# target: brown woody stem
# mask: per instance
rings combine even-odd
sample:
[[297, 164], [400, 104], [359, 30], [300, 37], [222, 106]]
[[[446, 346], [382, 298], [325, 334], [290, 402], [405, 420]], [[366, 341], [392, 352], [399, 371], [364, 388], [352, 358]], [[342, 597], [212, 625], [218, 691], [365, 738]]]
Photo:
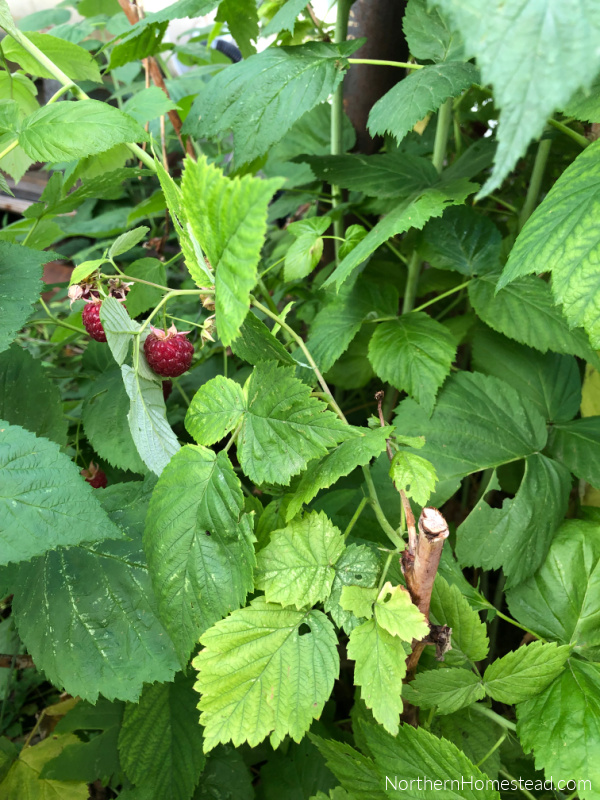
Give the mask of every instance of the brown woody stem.
[[[427, 507], [422, 510], [418, 525], [419, 531], [414, 554], [407, 551], [403, 553], [402, 564], [408, 590], [414, 603], [428, 620], [433, 586], [441, 557], [443, 544], [449, 533], [448, 525], [442, 514], [435, 508]], [[439, 644], [439, 639], [448, 637], [449, 631], [445, 629], [441, 631], [435, 630], [436, 636], [432, 635], [423, 640], [413, 643], [412, 651], [407, 660], [407, 671], [405, 682], [409, 682], [414, 676], [421, 654], [427, 644]], [[402, 717], [404, 721], [416, 726], [418, 722], [418, 710], [406, 701]], [[437, 633], [443, 634], [438, 638]]]
[[14, 655], [0, 654], [0, 668], [6, 668], [23, 669], [32, 668], [35, 666], [32, 658], [30, 655]]

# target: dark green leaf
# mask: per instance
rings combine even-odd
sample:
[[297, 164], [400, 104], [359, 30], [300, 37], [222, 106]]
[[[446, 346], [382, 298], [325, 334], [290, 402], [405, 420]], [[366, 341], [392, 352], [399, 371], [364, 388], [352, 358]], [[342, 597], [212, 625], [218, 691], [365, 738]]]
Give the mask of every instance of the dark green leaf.
[[369, 114], [368, 127], [372, 136], [390, 134], [398, 141], [402, 140], [413, 127], [429, 113], [435, 111], [449, 98], [456, 97], [473, 84], [479, 82], [479, 73], [473, 64], [461, 62], [447, 62], [435, 65], [429, 65], [414, 71], [407, 77], [400, 81], [388, 92], [375, 103]]
[[294, 365], [294, 360], [282, 344], [269, 330], [266, 325], [257, 318], [255, 314], [249, 311], [241, 327], [239, 336], [231, 342], [232, 352], [249, 363], [255, 365], [263, 361], [278, 361], [283, 364]]
[[548, 448], [553, 457], [564, 463], [577, 477], [586, 481], [596, 488], [600, 488], [600, 416], [592, 416], [552, 426], [550, 432]]
[[193, 108], [183, 130], [198, 136], [214, 137], [233, 130], [235, 159], [238, 164], [249, 162], [266, 152], [273, 144], [277, 143], [300, 117], [315, 106], [325, 101], [344, 76], [344, 59], [348, 57], [360, 46], [360, 42], [349, 42], [337, 45], [320, 42], [311, 42], [302, 46], [269, 48], [224, 70], [214, 77], [198, 98], [199, 121]]
[[440, 12], [438, 8], [430, 8], [425, 0], [409, 0], [403, 19], [403, 29], [411, 54], [417, 59], [437, 62], [444, 61], [460, 61], [464, 55], [464, 48], [460, 35], [451, 29], [446, 19]]
[[469, 206], [450, 207], [441, 218], [433, 220], [427, 224], [423, 232], [420, 254], [433, 266], [439, 269], [453, 270], [470, 277], [497, 270], [500, 263], [501, 233], [490, 219], [476, 212]]

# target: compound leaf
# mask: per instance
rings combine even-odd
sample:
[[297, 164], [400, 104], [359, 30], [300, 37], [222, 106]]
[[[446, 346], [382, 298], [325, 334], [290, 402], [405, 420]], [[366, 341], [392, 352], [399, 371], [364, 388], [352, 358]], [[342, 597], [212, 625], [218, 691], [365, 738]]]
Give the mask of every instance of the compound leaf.
[[403, 688], [403, 697], [411, 703], [425, 709], [436, 707], [438, 714], [444, 715], [451, 714], [482, 699], [486, 694], [480, 678], [467, 669], [452, 668], [429, 670], [419, 673], [412, 682]]
[[335, 565], [344, 551], [344, 540], [340, 531], [329, 520], [324, 513], [313, 512], [291, 522], [286, 528], [272, 533], [270, 541], [258, 554], [256, 577], [256, 588], [264, 590], [266, 601], [300, 609], [305, 606], [312, 606], [329, 596], [335, 575]]
[[244, 603], [247, 594], [253, 587], [253, 569], [255, 561], [252, 532], [248, 516], [243, 513], [244, 507], [240, 483], [226, 453], [217, 454], [204, 447], [186, 445], [175, 455], [162, 473], [151, 500], [144, 536], [144, 544], [161, 619], [175, 643], [182, 665], [186, 664], [190, 653], [200, 634], [231, 611]]
[[486, 669], [483, 678], [486, 693], [496, 701], [508, 704], [518, 703], [538, 694], [550, 684], [562, 671], [571, 651], [570, 647], [536, 641], [493, 661]]
[[319, 717], [339, 671], [337, 641], [332, 624], [321, 611], [297, 611], [268, 603], [262, 598], [257, 598], [247, 607], [234, 612], [200, 637], [204, 648], [192, 663], [200, 673], [195, 687], [200, 693], [201, 722], [204, 727], [205, 751], [230, 740], [237, 746], [246, 741], [253, 747], [270, 734], [271, 743], [275, 748], [287, 734], [299, 742], [314, 718]]

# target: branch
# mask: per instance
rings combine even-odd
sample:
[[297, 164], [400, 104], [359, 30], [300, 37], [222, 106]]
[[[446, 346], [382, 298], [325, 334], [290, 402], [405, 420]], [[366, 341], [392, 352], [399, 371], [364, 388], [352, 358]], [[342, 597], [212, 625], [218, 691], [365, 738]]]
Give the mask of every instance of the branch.
[[0, 668], [10, 668], [21, 669], [34, 668], [35, 665], [31, 656], [29, 655], [16, 655], [0, 654]]
[[[178, 112], [173, 109], [168, 112], [169, 119], [181, 144], [182, 148], [195, 162], [196, 159], [195, 152], [189, 139], [184, 143], [181, 133], [183, 123]], [[167, 88], [160, 68], [155, 58], [150, 56], [142, 60], [144, 64], [147, 68], [154, 85], [161, 89], [166, 95], [170, 99], [169, 93]], [[131, 25], [135, 25], [141, 17], [139, 8], [128, 0], [118, 0], [119, 3]]]

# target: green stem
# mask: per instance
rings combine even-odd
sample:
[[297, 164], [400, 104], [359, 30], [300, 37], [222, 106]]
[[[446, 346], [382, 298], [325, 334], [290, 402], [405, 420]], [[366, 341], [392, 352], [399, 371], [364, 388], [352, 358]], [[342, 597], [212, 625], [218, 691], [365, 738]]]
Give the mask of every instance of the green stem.
[[46, 106], [54, 103], [65, 93], [70, 90], [76, 91], [77, 88], [76, 85], [72, 83], [66, 85], [62, 85], [60, 89], [58, 89], [56, 93], [47, 101]]
[[60, 320], [54, 315], [51, 312], [43, 299], [40, 296], [39, 301], [50, 320], [57, 325], [81, 334], [85, 333], [85, 331], [70, 324]]
[[519, 780], [515, 779], [510, 773], [503, 769], [499, 769], [499, 773], [508, 779], [514, 782], [518, 787], [520, 792], [526, 797], [530, 800], [538, 800], [535, 796], [520, 784]]
[[495, 712], [491, 709], [478, 703], [474, 703], [470, 708], [494, 721], [497, 724], [504, 728], [513, 732], [516, 732], [516, 725]]
[[175, 379], [172, 379], [174, 386], [176, 387], [182, 398], [188, 407], [191, 403], [191, 400], [185, 391], [182, 387], [179, 380]]
[[519, 219], [519, 230], [521, 230], [528, 219], [531, 215], [537, 202], [546, 165], [550, 151], [551, 143], [551, 139], [542, 139], [539, 143], [533, 167], [530, 181], [526, 197]]
[[400, 550], [404, 549], [404, 542], [388, 521], [379, 502], [375, 486], [371, 475], [368, 466], [363, 466], [362, 469], [365, 481], [370, 497], [372, 506], [377, 519], [380, 525], [393, 544]]
[[418, 70], [423, 68], [423, 65], [413, 63], [383, 60], [373, 59], [348, 58], [347, 60], [349, 64], [359, 64], [381, 66], [386, 66]]
[[171, 290], [164, 296], [143, 323], [136, 335], [141, 335], [159, 310], [171, 299], [176, 296], [193, 295], [198, 295], [201, 293], [210, 293], [214, 290], [200, 289], [196, 289], [194, 290]]
[[355, 512], [347, 526], [343, 534], [344, 539], [346, 539], [352, 530], [355, 525], [368, 501], [367, 497], [363, 497], [360, 502]]
[[30, 238], [36, 229], [39, 223], [41, 218], [39, 217], [34, 220], [34, 221], [27, 233], [22, 243], [22, 246], [26, 246]]
[[302, 339], [279, 315], [275, 313], [251, 296], [251, 301], [254, 306], [265, 314], [279, 324], [282, 329], [288, 332], [301, 349], [314, 372], [317, 379], [323, 390], [329, 399], [330, 404], [340, 419], [347, 423], [345, 416], [339, 407], [334, 398], [317, 365]]
[[501, 198], [496, 195], [490, 194], [488, 198], [501, 205], [513, 214], [518, 215], [519, 213], [517, 208], [513, 205]]
[[450, 97], [441, 107], [438, 113], [437, 124], [434, 145], [433, 157], [432, 161], [438, 172], [441, 173], [446, 152], [447, 143], [452, 115], [452, 100]]
[[0, 154], [0, 160], [5, 156], [8, 154], [18, 146], [18, 139], [16, 139], [3, 150]]
[[583, 148], [589, 146], [590, 142], [588, 139], [570, 128], [566, 125], [554, 119], [550, 118], [547, 123], [571, 138]]
[[408, 270], [402, 309], [403, 314], [409, 313], [413, 308], [416, 296], [422, 261], [415, 249], [408, 264]]
[[[125, 281], [129, 281], [146, 285], [165, 291], [171, 291], [169, 287], [161, 285], [141, 279], [129, 276], [121, 272], [120, 275]], [[113, 277], [104, 275], [101, 277]]]
[[383, 570], [377, 587], [378, 593], [381, 591], [385, 582], [393, 556], [398, 554], [398, 551], [391, 551], [388, 555], [384, 564]]
[[504, 741], [508, 735], [508, 731], [505, 730], [501, 737], [497, 741], [490, 749], [480, 761], [474, 766], [479, 767], [486, 762], [489, 757], [499, 748]]
[[[343, 122], [344, 118], [343, 103], [343, 79], [336, 89], [333, 98], [331, 117], [331, 142], [330, 147], [332, 155], [343, 155]], [[333, 43], [340, 43], [346, 41], [351, 0], [337, 0], [337, 15]], [[342, 190], [338, 185], [332, 184], [331, 188], [332, 196], [332, 208], [333, 212], [342, 202]], [[344, 221], [341, 213], [334, 220], [334, 233], [336, 237], [344, 238]], [[335, 241], [335, 249], [336, 263], [339, 263], [339, 242]]]
[[496, 609], [496, 613], [498, 617], [520, 629], [534, 637], [538, 640], [544, 643], [546, 640], [533, 631], [510, 617], [506, 615], [502, 612]]
[[415, 312], [421, 311], [431, 305], [459, 291], [468, 286], [471, 281], [472, 280], [468, 280], [457, 286], [443, 293], [411, 310]]
[[[50, 72], [53, 77], [66, 87], [70, 88], [79, 100], [90, 100], [89, 96], [79, 87], [52, 61], [29, 39], [21, 33], [17, 28], [5, 31], [11, 36], [31, 55], [43, 66]], [[146, 153], [143, 149], [136, 144], [128, 143], [127, 147], [135, 156], [154, 172], [156, 172], [156, 167], [153, 158]], [[0, 158], [8, 152], [11, 150], [0, 153]]]

